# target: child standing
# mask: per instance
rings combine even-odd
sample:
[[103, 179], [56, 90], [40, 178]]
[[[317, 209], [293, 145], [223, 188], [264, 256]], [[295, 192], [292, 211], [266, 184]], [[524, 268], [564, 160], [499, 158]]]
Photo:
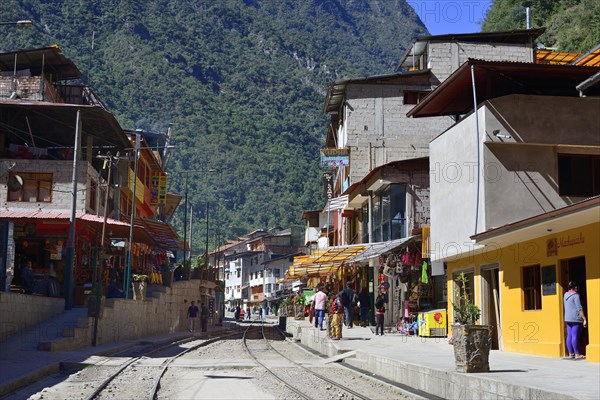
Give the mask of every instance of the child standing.
[[344, 307], [341, 300], [339, 294], [332, 303], [331, 309], [332, 315], [331, 332], [331, 336], [333, 340], [340, 340], [342, 337], [342, 326], [344, 314]]
[[383, 325], [385, 310], [385, 297], [380, 291], [375, 302], [375, 306], [376, 310], [375, 313], [376, 323], [376, 327], [375, 334], [378, 335], [380, 331], [381, 336], [385, 335], [384, 334], [383, 329]]

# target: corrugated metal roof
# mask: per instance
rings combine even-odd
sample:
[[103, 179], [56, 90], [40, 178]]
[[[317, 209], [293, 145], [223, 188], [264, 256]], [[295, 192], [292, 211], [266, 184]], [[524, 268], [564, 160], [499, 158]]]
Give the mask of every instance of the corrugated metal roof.
[[549, 50], [540, 49], [535, 51], [535, 63], [540, 64], [570, 64], [577, 59], [583, 55], [580, 53], [558, 52]]
[[383, 242], [374, 243], [370, 244], [366, 250], [352, 258], [347, 261], [349, 263], [361, 262], [366, 261], [370, 259], [378, 257], [386, 253], [394, 251], [408, 244], [420, 239], [420, 235], [415, 235], [409, 237]]
[[[0, 219], [15, 220], [70, 220], [71, 212], [58, 211], [26, 210], [23, 209], [19, 210], [7, 211], [9, 210], [0, 211]], [[110, 230], [107, 233], [107, 238], [125, 238], [129, 237], [130, 225], [129, 223], [117, 220], [111, 218], [107, 218], [107, 226]], [[137, 224], [134, 227], [134, 242], [147, 244], [152, 246], [156, 246], [156, 242], [149, 232], [148, 233], [143, 225]], [[98, 228], [102, 226], [104, 218], [93, 214], [78, 212], [76, 214], [77, 220], [94, 224]]]
[[584, 66], [588, 66], [595, 67], [600, 66], [600, 44], [589, 52], [582, 56], [578, 59], [573, 62], [575, 65]]
[[33, 75], [39, 75], [43, 72], [52, 74], [52, 81], [56, 81], [77, 79], [81, 77], [81, 73], [73, 62], [62, 54], [61, 49], [56, 45], [51, 47], [16, 51], [7, 53], [0, 53], [0, 71], [13, 71], [16, 65], [17, 70], [29, 69]]

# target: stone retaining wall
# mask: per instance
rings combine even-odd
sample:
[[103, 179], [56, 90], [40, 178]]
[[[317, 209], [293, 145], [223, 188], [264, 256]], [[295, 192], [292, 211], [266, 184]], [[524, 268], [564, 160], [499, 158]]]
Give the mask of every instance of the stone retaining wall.
[[[195, 301], [196, 305], [200, 308], [201, 303], [214, 295], [212, 291], [210, 296], [206, 295], [208, 287], [214, 287], [214, 282], [211, 286], [208, 281], [194, 280], [173, 282], [172, 287], [159, 286], [153, 289], [152, 297], [142, 301], [136, 301], [121, 299], [103, 299], [104, 305], [99, 323], [98, 338], [98, 344], [102, 344], [188, 330], [188, 325], [186, 314], [191, 301]], [[196, 322], [196, 330], [200, 331], [199, 318]]]
[[7, 292], [0, 292], [0, 342], [8, 337], [23, 331], [59, 314], [63, 312], [66, 301], [62, 298], [54, 298]]

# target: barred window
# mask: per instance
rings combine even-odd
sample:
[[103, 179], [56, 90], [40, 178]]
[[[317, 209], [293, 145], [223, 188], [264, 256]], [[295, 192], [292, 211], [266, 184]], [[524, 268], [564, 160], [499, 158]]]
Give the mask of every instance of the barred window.
[[532, 266], [527, 266], [522, 268], [522, 284], [524, 299], [524, 310], [542, 310], [541, 297], [540, 265], [534, 265]]

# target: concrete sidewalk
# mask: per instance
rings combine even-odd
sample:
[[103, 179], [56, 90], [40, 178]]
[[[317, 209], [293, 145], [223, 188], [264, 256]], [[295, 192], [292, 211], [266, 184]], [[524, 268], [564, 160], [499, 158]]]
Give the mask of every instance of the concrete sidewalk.
[[343, 340], [333, 341], [327, 337], [326, 332], [317, 330], [306, 320], [287, 320], [287, 331], [304, 345], [334, 360], [340, 359], [354, 367], [435, 396], [450, 399], [600, 399], [600, 364], [580, 360], [560, 359], [527, 355], [493, 350], [490, 355], [490, 372], [468, 374], [455, 371], [453, 347], [443, 338], [428, 338], [395, 334], [375, 336], [371, 328], [352, 327], [343, 329]]

